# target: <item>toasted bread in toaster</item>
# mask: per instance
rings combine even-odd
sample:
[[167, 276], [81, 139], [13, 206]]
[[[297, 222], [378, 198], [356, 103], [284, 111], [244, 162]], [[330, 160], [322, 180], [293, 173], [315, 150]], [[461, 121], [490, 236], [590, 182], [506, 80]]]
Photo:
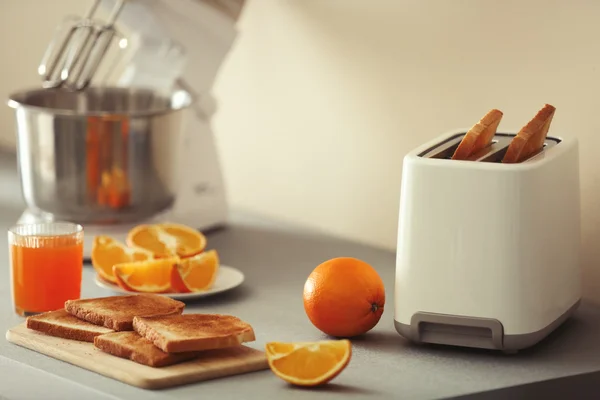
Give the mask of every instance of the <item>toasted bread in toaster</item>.
[[531, 156], [542, 148], [555, 112], [555, 107], [546, 103], [543, 108], [539, 110], [533, 119], [526, 124], [512, 140], [502, 160], [503, 163], [518, 163], [523, 161]]
[[185, 306], [184, 303], [164, 296], [153, 294], [139, 294], [135, 295], [115, 296], [108, 297], [76, 300], [70, 300], [65, 303], [65, 310], [76, 317], [97, 325], [101, 325], [116, 331], [129, 331], [133, 330], [133, 318], [136, 316], [154, 316], [176, 314], [181, 314]]
[[231, 347], [255, 340], [255, 334], [252, 327], [247, 323], [234, 316], [215, 314], [184, 314], [178, 315], [151, 317], [135, 317], [133, 323], [134, 330], [149, 340], [156, 346], [162, 350], [170, 353], [207, 350]]
[[78, 341], [93, 342], [95, 337], [104, 334], [113, 332], [113, 330], [108, 328], [90, 323], [73, 316], [64, 309], [52, 311], [28, 317], [26, 323], [27, 328], [41, 332], [48, 335]]
[[503, 116], [502, 112], [496, 109], [492, 109], [477, 123], [467, 132], [456, 149], [452, 157], [453, 160], [465, 160], [474, 154], [488, 146], [491, 142], [497, 130], [497, 128]]
[[152, 367], [162, 367], [175, 364], [192, 359], [198, 356], [201, 352], [191, 352], [172, 354], [164, 352], [155, 346], [148, 340], [133, 331], [125, 331], [111, 333], [99, 336], [94, 339], [94, 345], [101, 350], [112, 355], [122, 358], [128, 359], [135, 362]]

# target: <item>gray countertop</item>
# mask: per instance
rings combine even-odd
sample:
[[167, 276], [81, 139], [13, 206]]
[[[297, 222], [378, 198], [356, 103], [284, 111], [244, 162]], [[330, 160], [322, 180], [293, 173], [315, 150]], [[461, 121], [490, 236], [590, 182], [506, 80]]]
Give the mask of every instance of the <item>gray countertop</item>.
[[[262, 348], [267, 341], [307, 341], [327, 338], [311, 325], [304, 312], [302, 302], [303, 284], [311, 270], [324, 260], [339, 256], [353, 256], [369, 262], [377, 269], [385, 283], [387, 298], [386, 307], [380, 323], [363, 338], [353, 340], [353, 358], [346, 370], [324, 389], [309, 390], [290, 387], [268, 371], [259, 372], [158, 391], [141, 390], [9, 343], [4, 338], [0, 339], [0, 399], [68, 399], [75, 398], [98, 399], [120, 398], [127, 399], [197, 399], [200, 394], [204, 398], [232, 399], [299, 398], [312, 399], [323, 396], [369, 398], [392, 397], [407, 399], [424, 399], [445, 398], [600, 370], [600, 309], [584, 302], [573, 319], [535, 348], [510, 356], [492, 352], [432, 346], [423, 347], [409, 344], [396, 333], [393, 326], [393, 289], [395, 257], [393, 253], [315, 233], [296, 229], [241, 215], [235, 214], [229, 227], [208, 234], [210, 246], [218, 250], [223, 263], [241, 269], [247, 277], [243, 285], [222, 295], [188, 303], [186, 312], [217, 312], [234, 314], [251, 323], [256, 331], [256, 340], [251, 347]], [[0, 228], [4, 231], [15, 222], [23, 209], [13, 157], [0, 153]], [[0, 245], [0, 258], [4, 264], [0, 281], [0, 327], [3, 331], [24, 321], [13, 312], [11, 303], [7, 248]], [[92, 267], [88, 265], [84, 267], [82, 297], [104, 296], [110, 293], [94, 285]]]

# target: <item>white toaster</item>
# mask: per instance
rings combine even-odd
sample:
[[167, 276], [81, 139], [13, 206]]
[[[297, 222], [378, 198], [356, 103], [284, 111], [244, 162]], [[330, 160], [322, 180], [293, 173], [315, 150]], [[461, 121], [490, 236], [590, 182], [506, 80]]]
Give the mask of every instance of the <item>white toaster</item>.
[[452, 131], [416, 149], [405, 156], [403, 166], [399, 219], [395, 287], [395, 329], [410, 341], [502, 350], [512, 352], [532, 346], [544, 338], [568, 318], [578, 306], [582, 293], [580, 262], [580, 199], [578, 145], [575, 139], [547, 137], [543, 150], [521, 163], [504, 165], [501, 160], [514, 133], [497, 133], [490, 146], [467, 162], [450, 159], [466, 131]]

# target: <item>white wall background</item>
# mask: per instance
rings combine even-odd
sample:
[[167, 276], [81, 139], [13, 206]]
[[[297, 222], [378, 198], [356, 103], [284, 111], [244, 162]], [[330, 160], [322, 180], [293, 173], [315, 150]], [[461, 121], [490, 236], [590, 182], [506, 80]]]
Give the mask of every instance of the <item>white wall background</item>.
[[[447, 130], [472, 125], [490, 108], [500, 108], [505, 114], [501, 129], [519, 129], [546, 101], [558, 107], [550, 133], [580, 138], [585, 279], [587, 293], [600, 301], [600, 245], [600, 123], [598, 118], [600, 107], [600, 2], [592, 0], [561, 1], [423, 0], [249, 0], [239, 25], [240, 36], [222, 71], [214, 91], [220, 105], [214, 123], [229, 188], [230, 200], [234, 206], [317, 228], [351, 239], [391, 249], [395, 247], [401, 169], [403, 153]], [[0, 68], [0, 93], [38, 82], [34, 72], [53, 26], [67, 10], [82, 10], [80, 0], [5, 0], [0, 6], [0, 49], [3, 55]], [[0, 107], [0, 140], [9, 147], [14, 143], [10, 110]]]

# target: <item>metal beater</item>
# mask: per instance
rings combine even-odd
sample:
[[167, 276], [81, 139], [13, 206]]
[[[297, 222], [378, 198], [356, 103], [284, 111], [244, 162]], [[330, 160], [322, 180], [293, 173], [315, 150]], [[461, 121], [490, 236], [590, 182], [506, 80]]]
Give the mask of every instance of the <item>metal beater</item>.
[[63, 39], [61, 25], [49, 45], [38, 68], [38, 74], [43, 78], [43, 88], [53, 88], [62, 87], [77, 91], [87, 88], [90, 83], [109, 47], [117, 34], [114, 24], [126, 0], [117, 0], [106, 22], [102, 23], [92, 19], [99, 5], [101, 0], [95, 0], [83, 18], [77, 17]]

